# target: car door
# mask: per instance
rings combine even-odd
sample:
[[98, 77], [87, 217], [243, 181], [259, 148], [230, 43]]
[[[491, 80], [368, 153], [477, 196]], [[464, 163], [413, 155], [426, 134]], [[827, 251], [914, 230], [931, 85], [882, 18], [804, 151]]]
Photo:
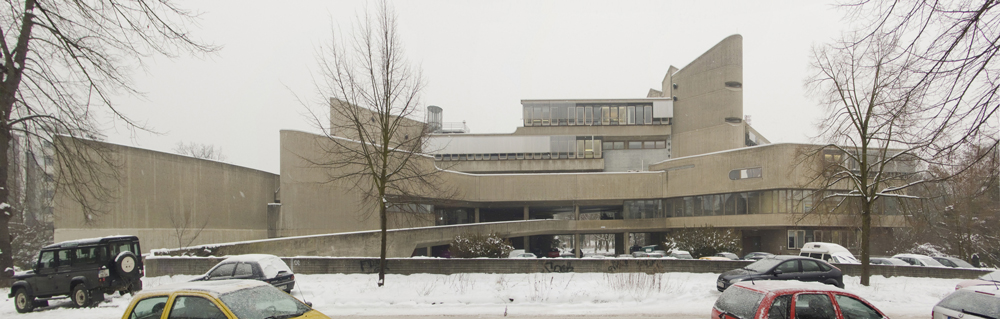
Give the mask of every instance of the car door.
[[58, 263], [56, 256], [56, 251], [42, 251], [39, 256], [36, 268], [36, 276], [33, 277], [32, 287], [35, 295], [49, 295], [55, 293], [56, 289], [55, 283], [56, 281], [56, 270]]
[[151, 296], [145, 297], [133, 303], [134, 305], [129, 311], [128, 319], [160, 319], [168, 300], [169, 295], [159, 295], [155, 296]]
[[801, 270], [801, 275], [798, 280], [805, 281], [809, 281], [822, 282], [827, 279], [828, 273], [824, 271], [820, 265], [817, 261], [809, 260], [800, 260]]
[[75, 270], [74, 267], [74, 262], [75, 249], [71, 248], [67, 249], [61, 249], [57, 251], [58, 266], [56, 268], [56, 272], [54, 276], [53, 285], [55, 290], [53, 294], [69, 294], [72, 287], [70, 287], [71, 280]]
[[792, 307], [794, 319], [837, 319], [837, 314], [829, 295], [824, 293], [799, 293], [794, 295]]
[[215, 302], [204, 296], [196, 295], [177, 295], [174, 299], [172, 304], [168, 313], [167, 319], [188, 319], [192, 318], [205, 319], [226, 319], [230, 318]]
[[774, 270], [780, 270], [780, 273], [774, 276], [776, 280], [798, 280], [801, 275], [801, 269], [799, 265], [799, 260], [788, 260], [783, 262], [774, 268]]

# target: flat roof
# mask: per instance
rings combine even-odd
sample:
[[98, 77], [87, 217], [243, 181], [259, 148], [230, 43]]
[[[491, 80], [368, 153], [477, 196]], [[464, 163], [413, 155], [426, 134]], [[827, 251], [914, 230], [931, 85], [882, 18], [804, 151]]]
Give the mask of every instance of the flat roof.
[[520, 103], [543, 102], [563, 102], [586, 103], [627, 103], [634, 102], [638, 103], [656, 101], [672, 101], [672, 97], [654, 97], [650, 98], [630, 98], [608, 99], [522, 99]]

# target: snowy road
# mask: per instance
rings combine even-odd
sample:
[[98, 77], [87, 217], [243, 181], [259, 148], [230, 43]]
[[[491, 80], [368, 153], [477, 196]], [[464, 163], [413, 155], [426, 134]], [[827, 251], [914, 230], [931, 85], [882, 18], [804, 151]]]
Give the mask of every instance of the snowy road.
[[[409, 318], [504, 318], [504, 314], [514, 318], [605, 318], [609, 317], [650, 318], [707, 318], [711, 308], [720, 293], [713, 288], [717, 274], [674, 273], [653, 275], [637, 274], [618, 274], [564, 273], [560, 274], [523, 274], [387, 275], [385, 288], [376, 288], [374, 275], [296, 275], [298, 284], [292, 295], [313, 303], [315, 308], [332, 317]], [[872, 285], [868, 287], [859, 286], [857, 277], [844, 277], [848, 290], [860, 295], [895, 319], [929, 318], [933, 305], [953, 290], [958, 280], [899, 277], [872, 277]], [[53, 319], [74, 318], [120, 318], [131, 297], [111, 296], [97, 308], [72, 309], [68, 300], [53, 302], [50, 306], [29, 314], [17, 314], [5, 288], [0, 309], [0, 317], [24, 319], [47, 318]], [[193, 275], [144, 278], [147, 287], [191, 279]]]

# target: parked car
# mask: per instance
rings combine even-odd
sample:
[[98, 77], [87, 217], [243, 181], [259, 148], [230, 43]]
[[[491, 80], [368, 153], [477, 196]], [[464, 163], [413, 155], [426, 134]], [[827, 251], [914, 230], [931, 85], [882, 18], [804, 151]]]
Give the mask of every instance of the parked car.
[[64, 295], [70, 297], [75, 307], [93, 306], [104, 300], [104, 295], [116, 292], [123, 293], [134, 293], [142, 289], [143, 264], [139, 241], [136, 236], [112, 236], [100, 238], [85, 239], [62, 242], [43, 247], [40, 251], [34, 268], [26, 272], [15, 274], [9, 297], [14, 297], [16, 310], [21, 313], [30, 312], [36, 307], [48, 306], [48, 301]]
[[284, 262], [279, 258], [273, 255], [263, 254], [249, 254], [229, 257], [224, 260], [213, 267], [204, 275], [191, 281], [208, 281], [232, 279], [252, 279], [266, 282], [284, 291], [289, 292], [294, 288], [295, 282], [295, 278], [294, 274]]
[[955, 268], [978, 268], [971, 264], [961, 259], [953, 257], [931, 257], [940, 263], [945, 266]]
[[891, 257], [895, 258], [900, 259], [910, 264], [915, 266], [934, 267], [946, 267], [934, 259], [929, 256], [916, 254], [898, 254]]
[[189, 318], [235, 319], [262, 318], [330, 318], [311, 308], [311, 303], [304, 303], [269, 284], [254, 280], [220, 280], [218, 281], [186, 282], [156, 287], [136, 294], [124, 312], [122, 319]]
[[732, 259], [730, 259], [725, 257], [715, 256], [706, 256], [704, 257], [700, 257], [699, 260], [717, 260], [728, 261]]
[[728, 271], [720, 275], [717, 280], [717, 290], [723, 291], [733, 284], [744, 281], [791, 280], [820, 282], [842, 288], [844, 287], [842, 270], [822, 260], [807, 257], [783, 255], [768, 257], [750, 264], [743, 268]]
[[880, 265], [901, 266], [912, 266], [908, 263], [900, 259], [889, 257], [871, 257], [869, 260], [869, 264], [874, 265]]
[[883, 312], [861, 297], [840, 289], [816, 283], [789, 281], [762, 281], [758, 282], [741, 282], [723, 292], [714, 304], [711, 319], [746, 318], [820, 318], [843, 319], [877, 319], [886, 318]]
[[694, 259], [691, 254], [687, 251], [682, 250], [678, 250], [674, 249], [676, 250], [671, 251], [669, 255], [667, 256], [672, 257], [673, 257], [677, 259]]
[[976, 279], [963, 281], [956, 285], [956, 290], [967, 287], [971, 286], [984, 285], [989, 285], [993, 286], [1000, 285], [1000, 270], [985, 274], [981, 276]]
[[724, 257], [731, 260], [738, 260], [740, 259], [739, 256], [733, 253], [727, 252], [721, 252], [716, 254], [715, 255], [715, 256], [720, 257]]
[[932, 319], [945, 319], [960, 318], [965, 319], [992, 318], [1000, 318], [1000, 289], [995, 286], [970, 286], [956, 291], [947, 296], [934, 306], [932, 313]]
[[762, 259], [770, 256], [774, 256], [774, 254], [766, 252], [751, 252], [743, 257], [743, 260], [754, 260], [754, 261]]
[[847, 249], [839, 244], [820, 242], [809, 242], [804, 245], [800, 252], [799, 256], [811, 257], [833, 263], [852, 264], [860, 264], [860, 261]]

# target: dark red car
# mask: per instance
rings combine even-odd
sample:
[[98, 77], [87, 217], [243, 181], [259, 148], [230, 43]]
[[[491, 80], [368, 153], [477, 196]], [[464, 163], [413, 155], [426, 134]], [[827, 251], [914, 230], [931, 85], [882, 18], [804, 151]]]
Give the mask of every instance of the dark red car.
[[785, 281], [749, 281], [737, 283], [725, 290], [713, 306], [711, 319], [783, 319], [800, 318], [833, 319], [875, 319], [888, 318], [880, 311], [861, 297], [832, 286], [813, 282]]

